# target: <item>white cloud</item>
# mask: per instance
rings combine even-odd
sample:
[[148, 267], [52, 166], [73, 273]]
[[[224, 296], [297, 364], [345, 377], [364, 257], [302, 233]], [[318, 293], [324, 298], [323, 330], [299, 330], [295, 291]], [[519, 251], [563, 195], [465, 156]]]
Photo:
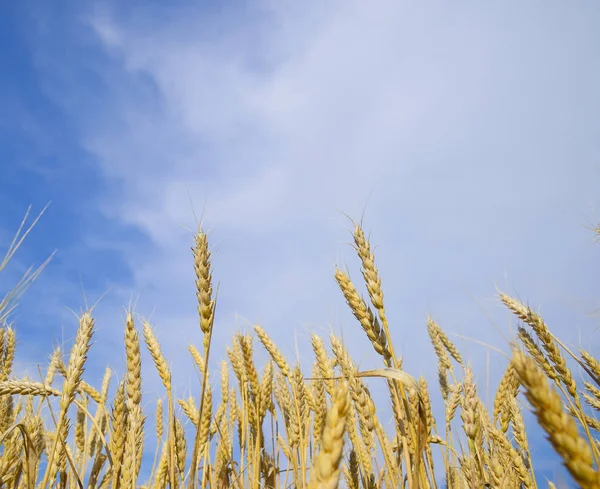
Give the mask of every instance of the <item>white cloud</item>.
[[[206, 201], [206, 220], [218, 245], [215, 277], [221, 282], [218, 341], [229, 341], [236, 313], [252, 322], [260, 319], [287, 352], [293, 351], [292, 330], [305, 335], [300, 324], [337, 328], [342, 311], [344, 334], [360, 357], [364, 339], [346, 310], [330, 274], [338, 256], [353, 265], [353, 278], [360, 276], [350, 249], [338, 243], [350, 236], [339, 229], [347, 224], [336, 208], [358, 218], [368, 201], [366, 225], [374, 231], [385, 290], [399, 350], [417, 373], [435, 370], [425, 331], [425, 312], [432, 311], [443, 326], [509, 348], [478, 308], [475, 298], [497, 318], [497, 310], [488, 300], [494, 293], [494, 280], [529, 293], [523, 297], [555, 311], [564, 287], [571, 286], [588, 301], [597, 281], [585, 263], [593, 257], [586, 235], [575, 223], [595, 195], [594, 136], [589, 122], [599, 108], [593, 81], [600, 78], [588, 37], [596, 36], [586, 15], [564, 7], [560, 15], [532, 6], [514, 6], [495, 10], [474, 3], [465, 7], [417, 6], [384, 0], [375, 4], [362, 2], [308, 3], [300, 10], [290, 2], [264, 3], [260, 9], [218, 17], [191, 9], [162, 21], [154, 15], [124, 18], [107, 11], [91, 15], [91, 23], [110, 59], [97, 73], [103, 81], [102, 110], [75, 109], [71, 115], [81, 122], [83, 142], [111, 183], [100, 205], [109, 218], [138, 227], [151, 238], [156, 249], [143, 252], [128, 243], [117, 243], [134, 270], [134, 290], [146, 315], [156, 306], [157, 331], [177, 369], [186, 371], [177, 352], [183, 351], [196, 325], [188, 227], [194, 225], [187, 191], [199, 211]], [[465, 342], [475, 361], [483, 362], [482, 349]], [[570, 325], [555, 327], [571, 341], [578, 340]], [[130, 288], [116, 289], [116, 298], [130, 299]], [[82, 87], [71, 86], [72, 91], [91, 97]]]

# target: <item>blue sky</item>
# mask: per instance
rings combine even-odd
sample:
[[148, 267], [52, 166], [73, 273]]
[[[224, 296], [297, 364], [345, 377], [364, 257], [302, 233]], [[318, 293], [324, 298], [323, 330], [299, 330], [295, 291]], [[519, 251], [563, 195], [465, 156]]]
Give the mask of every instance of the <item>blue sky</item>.
[[[496, 286], [540, 309], [554, 332], [570, 345], [598, 352], [598, 246], [584, 226], [599, 221], [600, 77], [600, 9], [596, 2], [506, 2], [496, 5], [473, 2], [418, 4], [400, 1], [263, 2], [126, 2], [16, 2], [3, 6], [0, 21], [0, 97], [4, 116], [0, 121], [0, 244], [5, 246], [29, 205], [37, 212], [51, 200], [51, 206], [0, 282], [7, 291], [24, 268], [58, 250], [57, 256], [22, 301], [13, 318], [20, 338], [19, 369], [30, 371], [60, 341], [70, 344], [77, 328], [72, 313], [104, 296], [97, 308], [98, 329], [88, 371], [91, 380], [100, 380], [105, 364], [121, 367], [124, 308], [134, 302], [138, 313], [151, 319], [172, 363], [179, 392], [186, 395], [196, 380], [185, 348], [190, 341], [200, 345], [190, 254], [195, 208], [211, 231], [216, 279], [220, 286], [213, 362], [224, 358], [224, 346], [235, 331], [260, 322], [287, 354], [309, 361], [309, 332], [341, 332], [364, 367], [377, 361], [348, 312], [331, 274], [336, 263], [348, 265], [353, 279], [361, 276], [350, 246], [349, 223], [339, 210], [364, 221], [375, 245], [395, 341], [409, 371], [435, 379], [435, 363], [426, 332], [426, 316], [430, 313], [455, 340], [478, 371], [483, 389], [489, 376], [492, 391], [505, 365], [505, 358], [457, 335], [475, 338], [508, 352], [514, 322], [497, 301]], [[148, 371], [149, 390], [159, 390], [158, 376]]]

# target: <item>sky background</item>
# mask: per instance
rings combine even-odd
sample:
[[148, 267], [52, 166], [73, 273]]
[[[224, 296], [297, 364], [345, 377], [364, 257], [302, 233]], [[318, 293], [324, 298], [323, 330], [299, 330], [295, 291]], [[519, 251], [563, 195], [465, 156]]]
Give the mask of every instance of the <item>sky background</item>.
[[[50, 201], [50, 207], [9, 268], [0, 275], [1, 291], [9, 291], [25, 268], [58, 250], [55, 258], [12, 315], [19, 339], [18, 372], [34, 372], [60, 342], [70, 347], [78, 325], [73, 314], [102, 298], [96, 309], [97, 329], [86, 376], [98, 384], [107, 364], [122, 372], [125, 307], [134, 303], [136, 312], [150, 319], [173, 367], [176, 389], [182, 397], [196, 392], [196, 377], [186, 347], [191, 342], [200, 345], [191, 254], [195, 214], [202, 216], [213, 247], [214, 279], [220, 284], [212, 365], [223, 359], [232, 334], [260, 323], [287, 355], [310, 364], [310, 333], [341, 333], [363, 369], [379, 362], [348, 310], [333, 278], [334, 265], [348, 266], [352, 279], [360, 279], [359, 263], [349, 244], [351, 223], [341, 212], [363, 222], [375, 246], [396, 351], [403, 353], [406, 369], [435, 383], [437, 364], [425, 330], [428, 313], [446, 330], [476, 369], [480, 390], [494, 392], [507, 357], [464, 338], [474, 338], [508, 353], [515, 323], [498, 301], [497, 288], [532, 304], [566, 344], [599, 353], [599, 247], [585, 226], [600, 221], [600, 91], [600, 7], [597, 2], [479, 2], [331, 1], [181, 2], [14, 2], [3, 5], [0, 17], [0, 170], [0, 244], [4, 250], [30, 204], [36, 214]], [[162, 394], [157, 374], [147, 368], [147, 396]], [[553, 464], [545, 441], [535, 447], [549, 474]]]

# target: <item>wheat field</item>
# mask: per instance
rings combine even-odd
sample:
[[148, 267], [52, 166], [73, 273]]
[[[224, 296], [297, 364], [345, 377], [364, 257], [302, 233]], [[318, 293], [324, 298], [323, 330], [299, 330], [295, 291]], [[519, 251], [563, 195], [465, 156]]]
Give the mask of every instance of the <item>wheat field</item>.
[[[471, 367], [439, 325], [429, 317], [426, 324], [439, 374], [435, 387], [405, 371], [391, 339], [382, 285], [371, 244], [358, 223], [353, 230], [353, 242], [363, 281], [355, 284], [347, 272], [337, 267], [332, 273], [357, 324], [345, 326], [361, 328], [381, 361], [379, 368], [361, 372], [340, 337], [312, 335], [308, 349], [314, 350], [314, 365], [309, 373], [283, 355], [266, 330], [256, 325], [254, 335], [236, 334], [226, 352], [211, 352], [216, 306], [208, 238], [199, 228], [192, 247], [199, 323], [204, 343], [189, 346], [189, 352], [201, 376], [195, 397], [176, 399], [169, 363], [150, 324], [128, 311], [123, 330], [126, 370], [118, 378], [122, 379], [110, 398], [109, 387], [113, 373], [108, 368], [101, 385], [94, 387], [85, 381], [85, 365], [95, 327], [93, 309], [80, 315], [76, 338], [70, 351], [55, 350], [39, 380], [13, 377], [16, 342], [15, 329], [9, 325], [9, 315], [19, 296], [43, 269], [31, 270], [0, 304], [0, 487], [25, 489], [76, 488], [124, 489], [203, 488], [265, 489], [284, 488], [332, 489], [419, 488], [538, 488], [523, 412], [530, 409], [578, 488], [600, 488], [599, 456], [600, 362], [589, 351], [572, 351], [553, 335], [542, 318], [521, 302], [501, 292], [498, 298], [519, 321], [518, 336], [506, 347], [512, 358], [495, 390], [493, 406], [487, 409], [478, 392]], [[140, 352], [147, 347], [165, 391], [154, 407], [155, 426], [146, 421], [149, 406], [142, 403], [143, 383]], [[387, 406], [376, 405], [364, 379], [374, 377], [386, 387]], [[430, 389], [439, 389], [445, 405], [444, 418], [436, 419], [432, 413]], [[0, 267], [2, 271], [28, 232], [20, 229]], [[157, 440], [153, 460], [143, 456], [148, 435]], [[255, 348], [264, 348], [270, 359], [264, 366], [255, 364]], [[208, 372], [216, 354], [227, 358], [218, 372]], [[393, 413], [393, 430], [379, 418], [383, 409]], [[586, 373], [576, 378], [567, 361]], [[557, 487], [549, 480], [543, 487]]]

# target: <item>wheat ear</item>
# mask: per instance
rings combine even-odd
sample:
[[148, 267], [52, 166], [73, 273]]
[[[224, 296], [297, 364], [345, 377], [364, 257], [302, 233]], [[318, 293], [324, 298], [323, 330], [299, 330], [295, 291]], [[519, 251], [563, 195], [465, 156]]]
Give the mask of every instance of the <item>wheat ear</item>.
[[343, 380], [339, 386], [331, 407], [328, 411], [321, 439], [320, 452], [316, 458], [308, 488], [311, 489], [334, 489], [338, 486], [340, 474], [340, 464], [343, 448], [343, 439], [345, 431], [349, 404], [348, 389], [348, 384]]
[[521, 382], [525, 388], [525, 393], [534, 410], [540, 424], [547, 433], [550, 441], [557, 452], [562, 457], [566, 467], [574, 478], [583, 489], [597, 489], [600, 485], [600, 474], [593, 468], [592, 454], [589, 446], [579, 434], [575, 421], [563, 410], [561, 397], [555, 390], [551, 389], [546, 378], [532, 358], [517, 350], [514, 354], [512, 362]]

